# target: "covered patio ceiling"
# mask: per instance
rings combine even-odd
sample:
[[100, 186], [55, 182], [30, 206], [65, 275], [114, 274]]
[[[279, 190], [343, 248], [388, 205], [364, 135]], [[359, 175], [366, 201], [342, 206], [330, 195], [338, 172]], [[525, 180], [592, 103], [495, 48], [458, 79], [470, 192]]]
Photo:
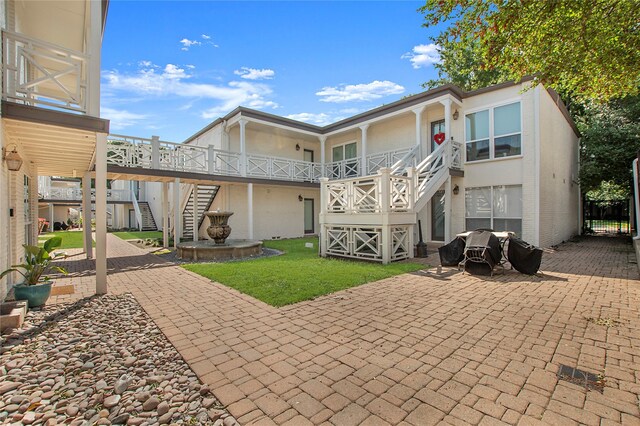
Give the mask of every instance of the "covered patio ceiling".
[[59, 176], [70, 177], [81, 176], [86, 171], [91, 169], [94, 157], [96, 142], [96, 133], [89, 131], [70, 128], [48, 124], [44, 124], [13, 119], [3, 119], [3, 125], [7, 139], [5, 146], [9, 144], [16, 144], [20, 153], [24, 154], [24, 160], [32, 163], [37, 170], [38, 175], [45, 176]]

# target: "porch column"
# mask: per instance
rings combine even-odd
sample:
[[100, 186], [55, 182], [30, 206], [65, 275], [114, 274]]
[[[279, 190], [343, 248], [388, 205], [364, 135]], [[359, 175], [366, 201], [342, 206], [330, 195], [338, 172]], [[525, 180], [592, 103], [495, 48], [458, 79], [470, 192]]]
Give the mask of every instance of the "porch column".
[[92, 204], [91, 199], [91, 172], [88, 171], [84, 173], [82, 180], [82, 210], [83, 232], [83, 247], [85, 251], [87, 260], [93, 258], [91, 219], [91, 208]]
[[96, 140], [95, 181], [96, 196], [95, 199], [96, 223], [96, 294], [106, 294], [108, 290], [107, 283], [107, 255], [106, 251], [107, 219], [107, 134], [103, 133], [99, 133]]
[[169, 203], [168, 194], [168, 190], [169, 182], [162, 182], [162, 192], [161, 196], [162, 208], [162, 217], [163, 241], [163, 247], [166, 248], [169, 246], [169, 216], [168, 201]]
[[[48, 230], [49, 232], [53, 231], [54, 217], [54, 205], [53, 203], [49, 203], [48, 205], [49, 215], [50, 229]], [[84, 239], [83, 241], [83, 245], [85, 243]]]
[[422, 158], [422, 114], [426, 106], [422, 106], [413, 110], [416, 117], [415, 127], [416, 129], [416, 146], [418, 146], [418, 156], [419, 162]]
[[361, 134], [362, 134], [361, 141], [362, 139], [361, 146], [361, 165], [360, 176], [364, 176], [368, 174], [366, 157], [367, 155], [367, 130], [370, 124], [365, 124], [367, 125], [360, 126]]
[[452, 180], [449, 175], [445, 184], [445, 195], [444, 218], [444, 233], [445, 243], [451, 242], [451, 218], [452, 212], [451, 208], [452, 202]]
[[444, 115], [445, 132], [446, 139], [444, 140], [451, 140], [450, 125], [451, 127], [451, 100], [449, 99], [445, 99], [439, 102], [444, 106]]
[[88, 29], [87, 52], [89, 59], [88, 64], [88, 68], [86, 72], [88, 77], [86, 93], [86, 113], [91, 116], [100, 117], [100, 94], [101, 62], [102, 28], [103, 21], [102, 12], [102, 1], [89, 2], [89, 19], [90, 23]]
[[253, 219], [253, 183], [249, 183], [247, 187], [247, 201], [248, 205], [247, 207], [248, 223], [247, 221], [248, 229], [248, 239], [251, 240], [254, 238]]
[[193, 198], [192, 215], [193, 237], [193, 241], [198, 241], [199, 233], [199, 228], [198, 223], [199, 225], [198, 208], [198, 184], [194, 184], [192, 190]]
[[174, 221], [173, 225], [174, 231], [174, 248], [177, 248], [177, 244], [180, 242], [181, 232], [181, 228], [182, 224], [181, 219], [180, 203], [181, 199], [180, 192], [180, 178], [175, 178], [173, 185], [173, 207]]
[[321, 171], [321, 175], [322, 177], [326, 177], [326, 166], [325, 168], [326, 158], [325, 145], [327, 137], [325, 136], [321, 136], [319, 137], [320, 143], [320, 153]]
[[240, 131], [240, 145], [241, 161], [240, 170], [241, 176], [246, 176], [247, 170], [247, 164], [246, 141], [246, 128], [247, 120], [243, 119], [239, 119]]

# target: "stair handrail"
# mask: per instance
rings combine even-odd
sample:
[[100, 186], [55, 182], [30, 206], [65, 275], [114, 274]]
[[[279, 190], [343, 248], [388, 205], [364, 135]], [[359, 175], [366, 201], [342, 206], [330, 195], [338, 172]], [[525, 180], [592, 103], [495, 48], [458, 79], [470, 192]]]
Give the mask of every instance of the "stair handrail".
[[143, 224], [142, 221], [142, 216], [138, 201], [133, 190], [131, 190], [131, 197], [132, 203], [134, 207], [135, 214], [138, 225], [139, 230], [142, 231]]
[[[185, 184], [181, 183], [182, 189], [181, 187], [181, 191], [182, 197], [180, 207], [180, 211], [183, 216], [186, 210], [186, 207], [188, 203], [192, 193], [194, 189], [194, 185], [192, 184]], [[189, 212], [190, 215], [193, 212]]]
[[403, 174], [407, 168], [407, 167], [411, 167], [410, 160], [415, 158], [417, 154], [420, 149], [420, 145], [415, 145], [412, 149], [407, 152], [404, 156], [391, 166], [391, 174]]

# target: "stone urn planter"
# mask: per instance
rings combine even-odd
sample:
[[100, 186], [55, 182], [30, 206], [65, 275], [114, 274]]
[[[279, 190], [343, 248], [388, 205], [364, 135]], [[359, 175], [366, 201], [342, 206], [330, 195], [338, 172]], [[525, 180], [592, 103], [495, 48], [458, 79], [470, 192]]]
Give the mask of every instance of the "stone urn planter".
[[216, 244], [224, 244], [229, 235], [231, 231], [231, 227], [227, 223], [230, 216], [233, 215], [233, 212], [209, 211], [204, 213], [210, 219], [210, 225], [207, 229], [207, 233], [209, 237], [213, 239]]

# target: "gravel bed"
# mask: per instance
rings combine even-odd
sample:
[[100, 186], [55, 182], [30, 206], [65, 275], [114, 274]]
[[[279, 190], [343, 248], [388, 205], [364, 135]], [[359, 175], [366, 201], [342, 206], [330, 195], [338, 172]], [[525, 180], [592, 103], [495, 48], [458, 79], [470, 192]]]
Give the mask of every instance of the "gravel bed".
[[45, 424], [98, 425], [121, 424], [131, 425], [174, 424], [229, 426], [237, 425], [236, 420], [228, 414], [210, 392], [208, 386], [202, 384], [180, 355], [144, 311], [131, 294], [90, 297], [73, 303], [48, 306], [43, 310], [29, 312], [22, 328], [3, 338], [0, 360], [0, 424]]

